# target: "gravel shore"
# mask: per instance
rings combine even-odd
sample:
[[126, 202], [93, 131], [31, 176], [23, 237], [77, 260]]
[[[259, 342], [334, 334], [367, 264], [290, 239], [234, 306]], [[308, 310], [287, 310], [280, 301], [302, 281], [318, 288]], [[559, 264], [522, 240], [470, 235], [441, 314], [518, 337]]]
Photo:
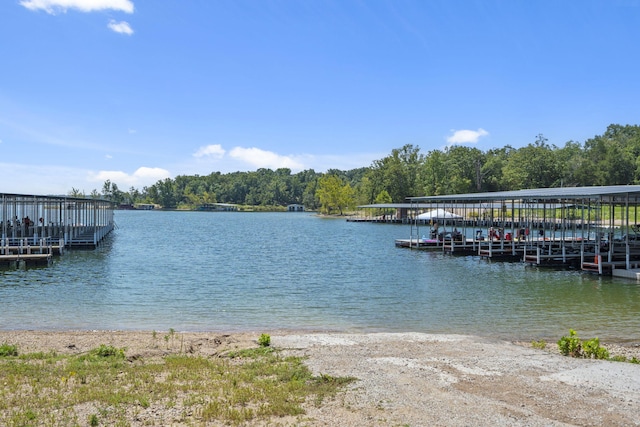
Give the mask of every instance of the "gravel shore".
[[[629, 363], [576, 359], [514, 343], [471, 336], [394, 333], [361, 334], [272, 332], [271, 343], [288, 354], [303, 356], [314, 373], [357, 378], [344, 393], [319, 408], [309, 405], [303, 418], [274, 420], [272, 425], [341, 426], [470, 426], [481, 425], [506, 426], [640, 426], [640, 365]], [[165, 345], [162, 335], [136, 331], [91, 331], [69, 332], [25, 331], [0, 331], [0, 343], [17, 344], [21, 353], [54, 350], [60, 353], [82, 353], [103, 344], [126, 348], [128, 357], [151, 357], [182, 351], [213, 358], [227, 350], [255, 346], [259, 334], [177, 333], [171, 345]], [[611, 346], [603, 344], [615, 354], [640, 357], [640, 347], [631, 345]], [[132, 420], [132, 425], [154, 425], [151, 419], [145, 419]]]

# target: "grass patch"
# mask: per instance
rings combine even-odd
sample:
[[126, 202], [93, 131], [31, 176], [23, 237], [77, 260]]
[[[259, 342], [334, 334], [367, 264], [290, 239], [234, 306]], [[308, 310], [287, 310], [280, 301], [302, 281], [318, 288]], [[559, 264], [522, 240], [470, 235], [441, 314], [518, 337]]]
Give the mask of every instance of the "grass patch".
[[546, 341], [542, 340], [537, 341], [533, 340], [531, 344], [533, 348], [541, 349], [542, 350], [546, 349], [547, 345]]
[[[269, 423], [272, 418], [304, 415], [304, 405], [308, 403], [319, 405], [327, 398], [335, 396], [352, 378], [335, 378], [327, 375], [313, 376], [300, 357], [284, 357], [277, 349], [267, 346], [235, 351], [223, 357], [209, 358], [184, 354], [126, 360], [126, 350], [103, 345], [83, 355], [58, 355], [54, 352], [17, 355], [17, 349], [0, 358], [0, 425], [11, 427], [29, 425], [130, 425], [134, 419], [144, 420], [146, 411], [157, 413], [169, 408], [174, 417], [161, 422], [201, 425], [213, 422], [234, 425], [257, 421]], [[149, 423], [160, 422], [149, 417]]]
[[18, 350], [17, 345], [8, 344], [6, 342], [0, 345], [0, 357], [17, 356], [18, 354]]

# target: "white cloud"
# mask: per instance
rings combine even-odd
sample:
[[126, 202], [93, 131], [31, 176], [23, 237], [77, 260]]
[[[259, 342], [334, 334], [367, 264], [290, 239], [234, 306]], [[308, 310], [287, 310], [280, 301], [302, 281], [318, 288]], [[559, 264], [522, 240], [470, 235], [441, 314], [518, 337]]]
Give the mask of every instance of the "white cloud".
[[291, 156], [284, 156], [257, 148], [249, 148], [235, 147], [229, 152], [229, 156], [235, 159], [252, 165], [259, 168], [268, 168], [272, 169], [283, 168], [289, 168], [295, 170], [300, 170], [304, 169], [304, 165], [300, 162], [296, 160]]
[[4, 192], [20, 194], [34, 194], [39, 195], [56, 194], [61, 195], [66, 194], [73, 188], [77, 188], [88, 193], [93, 189], [92, 184], [87, 182], [86, 177], [87, 171], [83, 169], [47, 165], [45, 166], [29, 164], [4, 163], [0, 163], [0, 169], [8, 176], [19, 176], [23, 178], [5, 183], [1, 185], [0, 191]]
[[106, 154], [105, 157], [105, 159], [109, 160], [113, 158], [113, 156], [109, 154]]
[[21, 0], [20, 4], [26, 8], [32, 10], [43, 10], [50, 14], [55, 14], [59, 11], [65, 12], [69, 9], [75, 9], [84, 12], [89, 12], [105, 10], [110, 10], [121, 11], [127, 13], [134, 13], [134, 3], [130, 0]]
[[133, 30], [130, 26], [126, 21], [116, 22], [116, 21], [112, 19], [108, 24], [108, 28], [117, 33], [129, 35], [131, 35], [135, 32]]
[[52, 194], [62, 195], [67, 194], [73, 187], [89, 195], [93, 189], [100, 191], [104, 183], [108, 179], [117, 184], [121, 191], [126, 191], [132, 186], [138, 189], [155, 184], [159, 180], [171, 177], [169, 171], [159, 168], [141, 167], [131, 174], [120, 171], [92, 171], [84, 169], [67, 167], [3, 163], [0, 160], [0, 170], [8, 176], [20, 176], [24, 178], [22, 179], [0, 184], [0, 192], [23, 194], [45, 195]]
[[193, 155], [193, 157], [200, 158], [205, 157], [222, 158], [226, 152], [221, 145], [217, 144], [214, 144], [206, 146], [200, 147]]
[[155, 184], [158, 180], [162, 180], [170, 177], [170, 171], [160, 168], [139, 167], [132, 175], [122, 171], [108, 171], [90, 172], [88, 179], [89, 181], [101, 184], [108, 180], [118, 185], [119, 188], [124, 191], [132, 186], [140, 189], [145, 186], [149, 186]]
[[490, 135], [487, 131], [481, 128], [476, 131], [470, 130], [452, 130], [453, 134], [446, 139], [449, 144], [477, 143], [480, 137]]

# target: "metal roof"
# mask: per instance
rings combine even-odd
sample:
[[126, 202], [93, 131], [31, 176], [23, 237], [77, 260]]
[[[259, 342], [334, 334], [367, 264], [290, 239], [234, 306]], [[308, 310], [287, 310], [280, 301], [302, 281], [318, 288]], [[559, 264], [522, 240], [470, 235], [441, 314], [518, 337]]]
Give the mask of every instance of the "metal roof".
[[4, 193], [0, 193], [0, 198], [7, 199], [20, 199], [23, 201], [35, 200], [39, 200], [62, 201], [67, 202], [71, 201], [86, 202], [100, 201], [101, 202], [112, 203], [111, 201], [103, 198], [83, 197], [75, 197], [63, 195], [40, 195], [26, 194]]
[[416, 209], [425, 208], [425, 209], [433, 207], [437, 204], [433, 203], [420, 204], [412, 203], [382, 203], [380, 204], [376, 204], [360, 205], [356, 207], [358, 208], [365, 209], [369, 208], [384, 209], [391, 209], [389, 208], [398, 209]]
[[619, 203], [625, 202], [628, 198], [629, 203], [637, 204], [640, 203], [640, 185], [617, 185], [611, 186], [570, 187], [527, 189], [511, 191], [476, 193], [459, 194], [432, 196], [412, 197], [407, 198], [412, 202], [459, 201], [515, 200], [583, 200], [587, 199], [597, 201]]
[[[455, 210], [458, 209], [501, 209], [505, 201], [501, 200], [471, 200], [461, 203], [447, 199], [440, 199], [429, 203], [393, 203], [360, 205], [356, 207], [360, 209], [399, 209], [424, 210], [428, 210], [436, 208], [442, 208]], [[557, 209], [571, 207], [572, 205], [553, 203], [549, 201], [537, 202], [518, 202], [507, 199], [509, 208], [522, 209]], [[586, 208], [586, 206], [578, 205], [574, 204], [573, 206], [580, 206]]]

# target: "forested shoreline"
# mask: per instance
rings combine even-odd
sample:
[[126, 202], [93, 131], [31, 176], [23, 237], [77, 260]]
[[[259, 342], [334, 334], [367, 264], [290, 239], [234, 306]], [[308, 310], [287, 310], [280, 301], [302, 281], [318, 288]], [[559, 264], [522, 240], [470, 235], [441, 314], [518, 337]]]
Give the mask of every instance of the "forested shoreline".
[[[640, 183], [640, 126], [611, 124], [604, 133], [582, 143], [569, 141], [560, 147], [550, 143], [543, 135], [538, 135], [533, 142], [520, 148], [505, 147], [483, 151], [473, 147], [456, 145], [423, 153], [418, 146], [408, 144], [394, 150], [387, 156], [373, 162], [370, 166], [345, 171], [333, 169], [320, 173], [310, 169], [295, 173], [287, 168], [228, 173], [213, 172], [208, 175], [182, 175], [162, 180], [140, 190], [133, 187], [126, 191], [120, 189], [115, 182], [105, 181], [101, 193], [94, 189], [90, 196], [107, 198], [118, 204], [152, 203], [168, 209], [194, 209], [205, 203], [228, 203], [273, 209], [291, 204], [303, 204], [307, 209], [333, 213], [341, 213], [358, 205], [375, 203], [404, 202], [406, 197], [432, 195], [512, 190], [527, 188], [605, 185], [623, 185]], [[69, 195], [82, 196], [81, 192], [73, 188]]]

